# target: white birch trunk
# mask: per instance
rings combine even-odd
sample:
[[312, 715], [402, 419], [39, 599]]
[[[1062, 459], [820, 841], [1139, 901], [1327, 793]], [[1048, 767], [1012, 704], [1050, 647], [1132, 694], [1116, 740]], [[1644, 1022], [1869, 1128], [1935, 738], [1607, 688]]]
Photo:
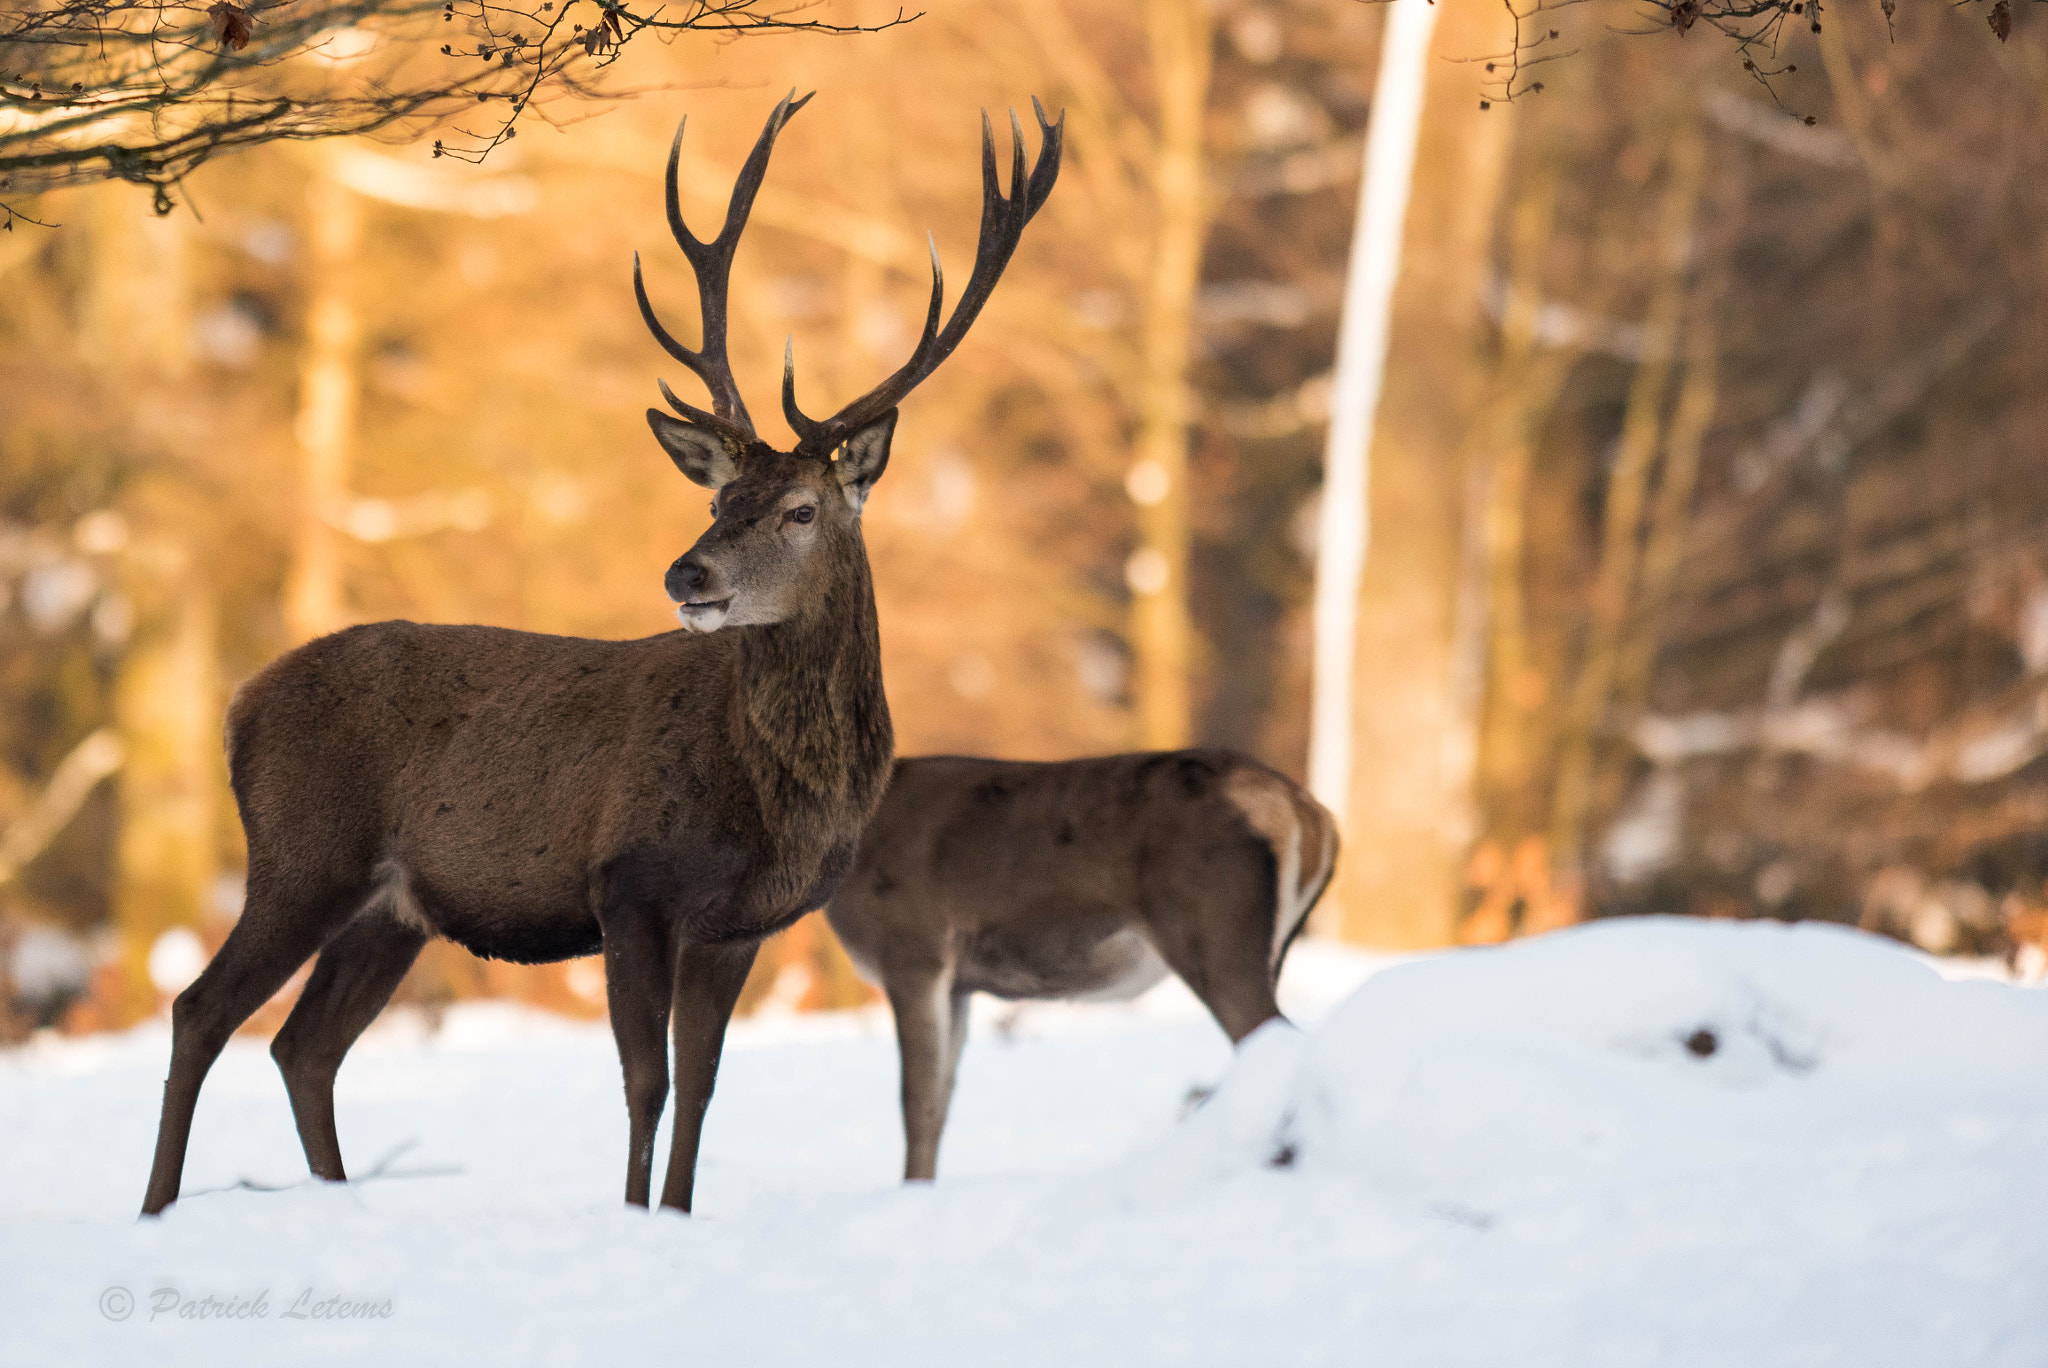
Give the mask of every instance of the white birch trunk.
[[1348, 803], [1352, 763], [1352, 701], [1358, 601], [1370, 534], [1368, 487], [1370, 446], [1384, 375], [1393, 303], [1426, 85], [1426, 65], [1438, 9], [1427, 0], [1393, 0], [1389, 8], [1364, 155], [1359, 207], [1350, 254], [1334, 379], [1317, 540], [1309, 788], [1342, 822]]

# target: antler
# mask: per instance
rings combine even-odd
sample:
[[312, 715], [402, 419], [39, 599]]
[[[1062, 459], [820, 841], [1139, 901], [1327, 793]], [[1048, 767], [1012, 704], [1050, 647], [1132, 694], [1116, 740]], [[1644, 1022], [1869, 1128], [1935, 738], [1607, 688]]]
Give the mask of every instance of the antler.
[[900, 402], [956, 349], [982, 308], [1018, 244], [1024, 228], [1048, 197], [1058, 174], [1063, 141], [1064, 112], [1057, 124], [1049, 123], [1036, 96], [1031, 103], [1041, 132], [1041, 149], [1027, 182], [1022, 127], [1013, 109], [1010, 114], [1013, 137], [1013, 162], [1009, 197], [1001, 193], [991, 127], [985, 110], [982, 117], [983, 208], [976, 260], [966, 288], [942, 331], [939, 326], [945, 284], [935, 244], [931, 244], [932, 292], [924, 332], [909, 361], [879, 385], [823, 422], [808, 418], [798, 408], [794, 393], [793, 344], [786, 347], [782, 399], [785, 417], [800, 439], [799, 447], [823, 455]]
[[678, 124], [666, 166], [666, 210], [671, 232], [690, 263], [698, 285], [702, 317], [702, 342], [695, 352], [681, 345], [658, 321], [645, 290], [638, 253], [634, 257], [634, 289], [643, 319], [663, 349], [701, 378], [713, 399], [710, 414], [680, 401], [663, 382], [657, 381], [666, 400], [679, 414], [746, 444], [757, 439], [727, 354], [727, 301], [730, 266], [779, 132], [813, 95], [796, 98], [794, 89], [774, 109], [736, 181], [722, 230], [710, 244], [698, 240], [685, 225], [678, 202], [678, 163], [686, 119]]

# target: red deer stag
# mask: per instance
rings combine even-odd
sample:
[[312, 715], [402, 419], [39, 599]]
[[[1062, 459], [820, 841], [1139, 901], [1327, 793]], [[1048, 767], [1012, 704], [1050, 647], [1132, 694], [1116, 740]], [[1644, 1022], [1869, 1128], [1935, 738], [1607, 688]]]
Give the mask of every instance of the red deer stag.
[[983, 212], [974, 271], [944, 328], [938, 256], [925, 330], [907, 364], [831, 418], [814, 421], [799, 410], [787, 351], [781, 402], [799, 443], [781, 453], [757, 437], [726, 355], [728, 272], [778, 133], [804, 102], [793, 95], [777, 105], [738, 178], [721, 233], [707, 244], [686, 229], [677, 203], [679, 125], [665, 174], [668, 225], [696, 275], [703, 321], [700, 350], [686, 349], [658, 322], [635, 265], [635, 297], [653, 336], [711, 392], [709, 413], [662, 392], [681, 419], [649, 409], [654, 437], [687, 478], [716, 491], [712, 524], [664, 576], [682, 630], [636, 641], [581, 640], [481, 627], [388, 622], [352, 628], [289, 652], [242, 687], [228, 711], [227, 750], [249, 854], [246, 909], [218, 954], [174, 1004], [172, 1058], [144, 1214], [159, 1213], [177, 1197], [194, 1103], [205, 1074], [232, 1033], [316, 951], [319, 961], [274, 1045], [312, 1173], [344, 1181], [331, 1092], [339, 1064], [433, 934], [488, 957], [540, 963], [602, 951], [630, 1121], [626, 1201], [648, 1203], [656, 1123], [669, 1093], [666, 1029], [674, 1030], [677, 1118], [661, 1203], [688, 1211], [701, 1126], [731, 1009], [761, 940], [824, 902], [845, 874], [887, 778], [893, 738], [880, 675], [877, 618], [858, 514], [887, 462], [899, 403], [958, 346], [1057, 178], [1064, 130], [1038, 110], [1042, 149], [1028, 178], [1015, 114], [1010, 196], [1003, 196], [986, 115], [983, 119]]
[[903, 758], [860, 846], [854, 869], [830, 901], [826, 914], [861, 974], [885, 988], [899, 1034], [907, 1180], [931, 1180], [966, 1031], [968, 999], [976, 990], [1009, 999], [1080, 997], [1106, 1001], [1136, 995], [1176, 971], [1236, 1043], [1279, 1013], [1273, 987], [1287, 950], [1332, 875], [1338, 842], [1335, 819], [1301, 787], [1248, 758], [1224, 751], [1192, 750], [1034, 763], [958, 757]]

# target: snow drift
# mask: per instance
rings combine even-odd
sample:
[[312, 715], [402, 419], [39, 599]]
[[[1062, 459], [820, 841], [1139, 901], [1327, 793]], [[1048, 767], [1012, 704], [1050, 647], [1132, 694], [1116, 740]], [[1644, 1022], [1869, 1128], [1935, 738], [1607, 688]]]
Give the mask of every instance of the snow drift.
[[1805, 1163], [1819, 1147], [1859, 1144], [1896, 1113], [1944, 1112], [2009, 1093], [2040, 1094], [2048, 1074], [2048, 1013], [2040, 996], [1985, 982], [1950, 983], [1889, 943], [1838, 927], [1645, 919], [1596, 924], [1509, 946], [1393, 968], [1343, 1004], [1315, 1034], [1291, 1099], [1303, 1163], [1357, 1169], [1387, 1190], [1420, 1199], [1515, 1206], [1547, 1192], [1597, 1193], [1650, 1177], [1702, 1180], [1752, 1162], [1769, 1169]]

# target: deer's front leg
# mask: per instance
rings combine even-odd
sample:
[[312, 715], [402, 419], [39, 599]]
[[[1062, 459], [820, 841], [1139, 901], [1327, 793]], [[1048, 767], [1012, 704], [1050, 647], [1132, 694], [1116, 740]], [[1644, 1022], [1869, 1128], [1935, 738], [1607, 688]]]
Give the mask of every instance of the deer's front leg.
[[663, 1206], [687, 1212], [691, 1209], [695, 1169], [704, 1116], [712, 1095], [727, 1025], [758, 948], [756, 941], [739, 944], [682, 946], [676, 957], [673, 988], [677, 1112], [674, 1121], [671, 1154], [661, 1200]]
[[666, 1034], [671, 998], [671, 957], [666, 926], [656, 914], [644, 909], [622, 909], [607, 916], [602, 923], [609, 1014], [621, 1060], [630, 1128], [626, 1202], [645, 1207], [649, 1200], [653, 1142], [669, 1088]]
[[[952, 971], [948, 969], [887, 975], [887, 990], [897, 1028], [901, 1065], [901, 1096], [906, 1143], [905, 1181], [929, 1181], [935, 1178], [937, 1153], [950, 1098], [952, 1070], [957, 1059], [952, 1040], [956, 1012]], [[964, 1038], [964, 1010], [960, 1011], [960, 1035]]]

